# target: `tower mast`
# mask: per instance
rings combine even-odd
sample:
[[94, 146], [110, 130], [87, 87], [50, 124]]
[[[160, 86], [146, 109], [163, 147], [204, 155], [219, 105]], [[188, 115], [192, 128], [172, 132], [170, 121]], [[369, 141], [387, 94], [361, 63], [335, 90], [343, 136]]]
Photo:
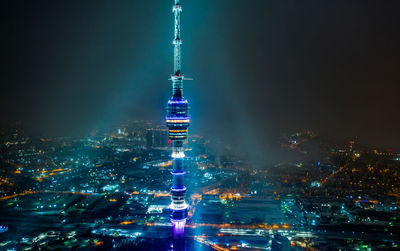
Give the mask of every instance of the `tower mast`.
[[179, 0], [175, 0], [175, 5], [173, 6], [174, 20], [174, 38], [173, 42], [174, 46], [174, 71], [175, 75], [180, 75], [181, 69], [181, 45], [182, 43], [180, 39], [181, 32], [180, 21], [180, 17], [182, 10], [182, 8]]
[[184, 142], [187, 138], [190, 119], [188, 112], [189, 108], [188, 102], [183, 96], [183, 83], [184, 77], [181, 71], [181, 35], [180, 18], [182, 10], [179, 0], [174, 0], [173, 10], [174, 16], [174, 37], [173, 41], [174, 49], [174, 72], [171, 77], [172, 85], [172, 96], [167, 105], [166, 125], [167, 125], [169, 132], [169, 138], [172, 142], [172, 153], [173, 169], [171, 173], [173, 178], [173, 183], [171, 189], [171, 198], [172, 200], [170, 205], [171, 213], [170, 217], [173, 227], [174, 237], [177, 238], [183, 237], [185, 225], [188, 213], [188, 206], [185, 201], [186, 188], [184, 185], [184, 161], [185, 157], [184, 148]]

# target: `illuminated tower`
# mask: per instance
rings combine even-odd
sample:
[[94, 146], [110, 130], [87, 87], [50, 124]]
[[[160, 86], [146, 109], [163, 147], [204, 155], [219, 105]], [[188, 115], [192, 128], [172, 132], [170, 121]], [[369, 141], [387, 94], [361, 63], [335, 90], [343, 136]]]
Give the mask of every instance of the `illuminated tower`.
[[180, 0], [174, 0], [175, 2], [173, 10], [175, 20], [174, 25], [174, 37], [173, 41], [174, 49], [174, 73], [171, 77], [172, 85], [172, 96], [167, 105], [167, 111], [166, 122], [169, 132], [169, 138], [172, 142], [172, 148], [173, 170], [171, 173], [173, 178], [173, 183], [171, 189], [171, 195], [172, 201], [170, 205], [171, 213], [171, 222], [173, 226], [174, 237], [183, 237], [184, 229], [188, 212], [188, 206], [185, 201], [185, 196], [186, 188], [184, 185], [184, 160], [185, 156], [184, 149], [184, 142], [187, 138], [190, 119], [188, 112], [188, 102], [183, 96], [183, 85], [184, 77], [181, 72], [181, 45], [182, 43], [180, 33], [180, 17], [182, 10], [180, 3]]

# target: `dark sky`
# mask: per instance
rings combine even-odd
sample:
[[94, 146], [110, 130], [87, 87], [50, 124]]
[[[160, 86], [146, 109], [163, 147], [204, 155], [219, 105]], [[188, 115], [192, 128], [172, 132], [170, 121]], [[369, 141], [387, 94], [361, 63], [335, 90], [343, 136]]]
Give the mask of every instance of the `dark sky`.
[[[328, 1], [212, 0], [183, 0], [183, 70], [185, 75], [195, 79], [185, 84], [185, 96], [190, 100], [192, 119], [191, 133], [221, 136], [248, 149], [257, 148], [261, 153], [283, 133], [305, 129], [311, 129], [326, 137], [343, 140], [358, 136], [362, 142], [400, 150], [400, 16], [400, 0], [375, 1], [359, 0]], [[171, 11], [172, 0], [66, 1], [9, 1], [1, 1], [1, 76], [0, 108], [2, 124], [19, 119], [35, 131], [62, 135], [86, 133], [94, 128], [126, 118], [163, 120], [165, 104], [171, 93], [168, 77], [172, 72], [172, 57], [173, 19]]]

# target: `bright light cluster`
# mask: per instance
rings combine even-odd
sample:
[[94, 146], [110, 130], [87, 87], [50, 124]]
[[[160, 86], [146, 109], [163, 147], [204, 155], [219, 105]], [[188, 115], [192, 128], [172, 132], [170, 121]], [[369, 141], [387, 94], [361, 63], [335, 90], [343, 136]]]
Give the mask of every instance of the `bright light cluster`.
[[188, 119], [167, 119], [166, 122], [169, 123], [190, 123], [190, 120]]
[[169, 207], [172, 210], [186, 210], [188, 208], [188, 204], [184, 203], [180, 204], [174, 204], [174, 202], [170, 204]]
[[168, 104], [188, 104], [188, 101], [186, 100], [170, 100], [169, 99]]
[[186, 187], [182, 188], [171, 188], [171, 191], [176, 192], [185, 192], [186, 191]]
[[182, 151], [178, 151], [180, 152], [173, 152], [171, 156], [173, 158], [184, 158], [185, 156], [184, 152]]

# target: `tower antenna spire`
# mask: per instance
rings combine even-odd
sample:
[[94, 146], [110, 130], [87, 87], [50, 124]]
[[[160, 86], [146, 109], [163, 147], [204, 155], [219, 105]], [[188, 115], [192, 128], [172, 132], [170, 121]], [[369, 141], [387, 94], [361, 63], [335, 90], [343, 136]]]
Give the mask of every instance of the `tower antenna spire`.
[[181, 73], [181, 43], [182, 45], [181, 37], [181, 33], [180, 18], [182, 10], [182, 8], [179, 0], [175, 0], [175, 5], [173, 6], [174, 20], [174, 38], [173, 42], [174, 46], [174, 75], [180, 75]]

